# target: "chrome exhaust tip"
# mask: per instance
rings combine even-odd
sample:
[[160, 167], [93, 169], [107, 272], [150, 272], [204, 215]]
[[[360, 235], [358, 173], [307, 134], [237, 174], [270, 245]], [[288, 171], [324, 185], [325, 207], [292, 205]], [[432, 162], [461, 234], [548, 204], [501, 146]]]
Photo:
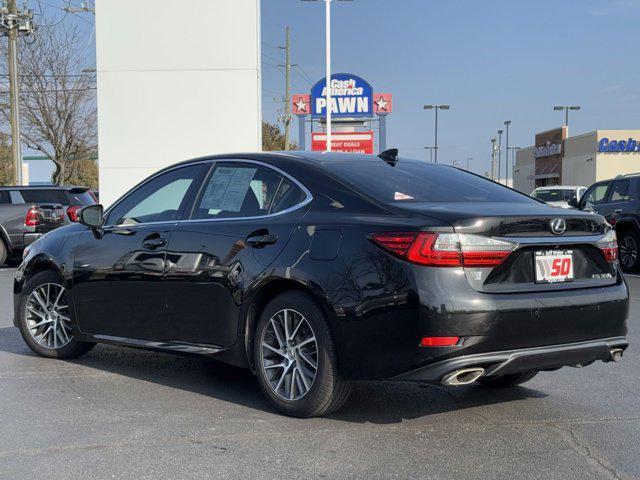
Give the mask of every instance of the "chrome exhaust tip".
[[624, 350], [621, 348], [612, 348], [610, 351], [610, 360], [614, 362], [619, 362], [622, 358]]
[[471, 368], [465, 368], [457, 370], [446, 375], [442, 378], [441, 383], [446, 386], [458, 386], [470, 384], [476, 381], [479, 377], [483, 375], [486, 369], [479, 367], [473, 367]]

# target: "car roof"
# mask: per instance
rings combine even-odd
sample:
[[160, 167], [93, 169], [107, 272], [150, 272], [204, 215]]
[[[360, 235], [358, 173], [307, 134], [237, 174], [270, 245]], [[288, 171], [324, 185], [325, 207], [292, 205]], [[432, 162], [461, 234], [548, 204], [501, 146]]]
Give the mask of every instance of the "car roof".
[[546, 186], [538, 187], [534, 190], [549, 190], [554, 189], [552, 190], [565, 189], [574, 189], [585, 188], [587, 187], [579, 186], [557, 185], [559, 186]]
[[75, 186], [70, 186], [48, 185], [37, 185], [19, 186], [16, 185], [12, 186], [0, 186], [0, 190], [14, 190], [18, 189], [23, 190], [63, 190], [67, 191], [78, 190], [89, 190], [89, 187]]

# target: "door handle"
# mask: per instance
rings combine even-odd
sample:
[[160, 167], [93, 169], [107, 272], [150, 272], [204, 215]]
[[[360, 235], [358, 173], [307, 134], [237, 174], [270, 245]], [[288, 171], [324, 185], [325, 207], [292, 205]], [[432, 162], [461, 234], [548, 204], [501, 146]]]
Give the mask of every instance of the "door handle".
[[102, 230], [106, 233], [110, 233], [127, 236], [130, 236], [135, 234], [135, 230], [129, 228], [123, 227], [119, 227], [115, 226], [117, 227], [106, 227]]
[[262, 248], [268, 245], [271, 245], [276, 243], [278, 239], [278, 236], [267, 233], [265, 234], [251, 235], [246, 238], [246, 243], [254, 248]]
[[614, 213], [622, 213], [623, 210], [620, 208], [621, 209], [616, 209], [615, 208]]
[[154, 250], [161, 247], [166, 245], [167, 241], [163, 238], [155, 237], [153, 238], [149, 238], [144, 240], [143, 242], [143, 246], [151, 250]]

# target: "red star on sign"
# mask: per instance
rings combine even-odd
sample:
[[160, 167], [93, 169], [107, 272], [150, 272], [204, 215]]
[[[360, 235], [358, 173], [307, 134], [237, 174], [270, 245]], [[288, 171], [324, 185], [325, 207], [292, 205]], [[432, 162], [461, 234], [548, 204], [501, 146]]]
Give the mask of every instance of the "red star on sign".
[[293, 115], [308, 115], [310, 112], [310, 95], [306, 94], [293, 94], [292, 99]]
[[379, 114], [384, 114], [391, 113], [392, 109], [392, 95], [388, 93], [375, 93], [373, 97], [374, 98], [373, 105], [374, 113]]

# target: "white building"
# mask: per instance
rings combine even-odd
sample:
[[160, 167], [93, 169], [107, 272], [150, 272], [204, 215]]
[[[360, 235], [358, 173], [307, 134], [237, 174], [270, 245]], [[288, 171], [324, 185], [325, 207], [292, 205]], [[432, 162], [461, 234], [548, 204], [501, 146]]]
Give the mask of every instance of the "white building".
[[96, 26], [98, 122], [101, 202], [108, 205], [136, 183], [161, 168], [179, 161], [209, 154], [238, 151], [255, 151], [261, 149], [260, 72], [260, 0], [192, 0], [183, 4], [167, 0], [98, 0], [96, 4]]

